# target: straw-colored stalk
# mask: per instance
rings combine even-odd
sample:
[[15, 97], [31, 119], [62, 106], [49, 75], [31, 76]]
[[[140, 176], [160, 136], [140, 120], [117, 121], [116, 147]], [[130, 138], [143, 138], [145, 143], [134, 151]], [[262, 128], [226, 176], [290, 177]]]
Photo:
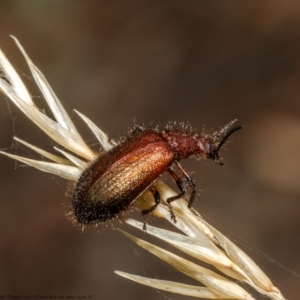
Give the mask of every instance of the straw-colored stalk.
[[[178, 233], [147, 225], [147, 234], [153, 235], [197, 260], [210, 264], [220, 271], [224, 276], [147, 242], [121, 230], [123, 234], [140, 246], [166, 262], [184, 274], [193, 278], [202, 285], [192, 286], [181, 283], [147, 278], [115, 270], [115, 273], [126, 278], [157, 289], [189, 296], [207, 299], [255, 299], [237, 283], [246, 283], [264, 296], [278, 300], [284, 298], [278, 289], [274, 286], [270, 280], [249, 257], [227, 238], [205, 221], [198, 213], [187, 208], [187, 202], [183, 199], [174, 202], [173, 206], [177, 221], [175, 224], [171, 219], [169, 211], [166, 205], [162, 204], [152, 213], [162, 218], [178, 228], [181, 233]], [[4, 54], [0, 50], [0, 89], [23, 113], [52, 139], [65, 150], [55, 147], [63, 157], [47, 152], [14, 136], [16, 141], [25, 145], [49, 160], [49, 162], [30, 159], [1, 151], [2, 154], [43, 171], [57, 175], [72, 181], [76, 181], [88, 164], [96, 158], [97, 154], [86, 144], [59, 100], [38, 68], [34, 65], [17, 39], [12, 37], [25, 57], [34, 79], [52, 112], [55, 120], [48, 117], [35, 105], [26, 87], [17, 73]], [[76, 111], [91, 130], [102, 146], [104, 151], [108, 151], [115, 146], [107, 136], [88, 118]], [[175, 193], [166, 185], [162, 181], [158, 180], [155, 185], [164, 201]], [[141, 208], [148, 207], [152, 200], [149, 192], [146, 191], [136, 202], [136, 207]], [[125, 222], [141, 230], [144, 225], [140, 222], [129, 218], [124, 218]]]

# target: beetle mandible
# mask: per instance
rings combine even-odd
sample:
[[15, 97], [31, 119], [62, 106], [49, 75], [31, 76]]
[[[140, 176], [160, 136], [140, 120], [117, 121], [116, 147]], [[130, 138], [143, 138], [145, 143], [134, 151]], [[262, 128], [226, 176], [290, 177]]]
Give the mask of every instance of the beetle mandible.
[[182, 176], [186, 178], [191, 191], [187, 207], [192, 208], [196, 192], [196, 188], [192, 178], [179, 164], [180, 160], [193, 156], [212, 159], [220, 165], [224, 165], [219, 158], [219, 151], [225, 142], [232, 133], [242, 128], [242, 126], [233, 127], [235, 120], [229, 123], [222, 129], [213, 135], [193, 133], [189, 130], [168, 128], [160, 132], [155, 129], [146, 129], [137, 126], [131, 135], [123, 142], [97, 158], [81, 175], [74, 189], [72, 203], [74, 218], [78, 223], [96, 225], [111, 220], [125, 212], [144, 191], [148, 189], [154, 195], [155, 203], [149, 208], [142, 211], [145, 231], [146, 227], [145, 216], [154, 210], [160, 204], [160, 194], [153, 184], [165, 170], [169, 173], [177, 185], [180, 191], [178, 195], [168, 198], [166, 202], [170, 211], [171, 218], [176, 222], [171, 203], [180, 198], [187, 192], [183, 182], [171, 167], [176, 165]]

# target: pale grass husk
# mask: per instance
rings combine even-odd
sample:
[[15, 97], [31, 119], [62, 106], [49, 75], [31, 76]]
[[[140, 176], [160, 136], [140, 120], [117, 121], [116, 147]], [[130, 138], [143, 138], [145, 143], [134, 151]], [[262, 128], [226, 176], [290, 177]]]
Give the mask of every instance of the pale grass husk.
[[[170, 222], [182, 233], [177, 233], [148, 225], [146, 233], [163, 240], [174, 247], [197, 260], [210, 264], [220, 271], [224, 276], [154, 245], [133, 236], [123, 231], [124, 234], [138, 245], [166, 262], [184, 274], [191, 277], [204, 286], [194, 286], [162, 280], [152, 279], [129, 274], [116, 270], [117, 274], [126, 278], [154, 288], [193, 297], [208, 299], [254, 299], [238, 282], [246, 283], [263, 295], [272, 299], [285, 299], [279, 291], [270, 280], [250, 258], [227, 238], [205, 221], [198, 213], [187, 208], [187, 204], [183, 198], [173, 203], [174, 210], [177, 220], [177, 224], [171, 220], [168, 208], [162, 204], [152, 213]], [[0, 78], [0, 89], [23, 113], [52, 139], [65, 150], [56, 147], [54, 148], [65, 157], [61, 157], [45, 151], [16, 137], [15, 140], [50, 160], [50, 162], [29, 159], [1, 151], [0, 153], [45, 172], [51, 173], [73, 181], [76, 181], [89, 162], [97, 156], [86, 144], [59, 100], [38, 68], [34, 65], [17, 39], [13, 38], [27, 61], [33, 77], [53, 114], [55, 120], [48, 117], [36, 107], [25, 85], [2, 51], [0, 51], [0, 68], [7, 80]], [[76, 111], [76, 112], [93, 132], [105, 151], [110, 150], [115, 144], [87, 117]], [[163, 200], [176, 194], [160, 180], [154, 184], [161, 194]], [[152, 200], [147, 190], [139, 199], [135, 206], [140, 208], [148, 207]], [[141, 230], [144, 225], [140, 222], [127, 218], [126, 223]]]

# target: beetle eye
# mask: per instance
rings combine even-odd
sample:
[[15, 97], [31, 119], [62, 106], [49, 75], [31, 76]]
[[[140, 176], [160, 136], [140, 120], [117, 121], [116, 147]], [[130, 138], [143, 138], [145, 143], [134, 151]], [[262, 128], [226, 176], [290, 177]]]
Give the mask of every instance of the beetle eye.
[[205, 145], [205, 151], [208, 153], [210, 153], [211, 149], [211, 143], [209, 142], [208, 141]]

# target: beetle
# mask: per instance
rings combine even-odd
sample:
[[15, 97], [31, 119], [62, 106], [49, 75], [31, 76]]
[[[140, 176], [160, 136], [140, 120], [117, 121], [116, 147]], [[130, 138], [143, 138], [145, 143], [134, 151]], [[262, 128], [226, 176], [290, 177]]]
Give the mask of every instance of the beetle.
[[213, 135], [194, 133], [190, 130], [181, 128], [175, 129], [169, 126], [160, 132], [156, 129], [147, 129], [137, 126], [125, 141], [109, 151], [99, 156], [81, 175], [74, 189], [72, 202], [73, 216], [78, 223], [95, 225], [109, 221], [123, 214], [145, 190], [149, 190], [154, 196], [155, 204], [141, 212], [143, 216], [145, 231], [146, 227], [145, 216], [154, 210], [160, 203], [160, 193], [153, 185], [163, 172], [167, 171], [176, 183], [180, 191], [178, 195], [171, 197], [166, 200], [172, 220], [176, 222], [171, 203], [180, 198], [187, 192], [182, 180], [172, 168], [176, 165], [182, 176], [186, 178], [191, 191], [187, 207], [192, 208], [196, 192], [196, 187], [192, 178], [179, 163], [180, 160], [193, 156], [211, 159], [223, 166], [219, 156], [219, 151], [225, 142], [232, 133], [242, 128], [242, 126], [232, 127], [236, 120], [229, 123], [222, 129]]

